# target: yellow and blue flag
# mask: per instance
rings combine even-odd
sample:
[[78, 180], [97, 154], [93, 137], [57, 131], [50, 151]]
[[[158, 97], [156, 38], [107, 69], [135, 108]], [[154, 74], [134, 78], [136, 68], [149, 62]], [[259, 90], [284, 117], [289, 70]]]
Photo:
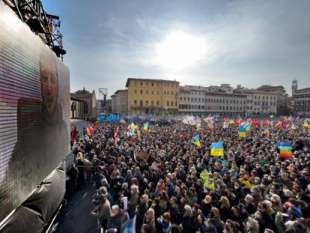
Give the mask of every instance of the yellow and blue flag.
[[144, 123], [143, 127], [143, 131], [146, 132], [150, 131], [149, 130], [149, 122], [145, 122], [147, 123]]
[[215, 142], [217, 143], [212, 143], [211, 146], [211, 156], [216, 157], [224, 157], [224, 147], [223, 142]]
[[247, 132], [249, 132], [251, 128], [251, 126], [250, 122], [246, 122], [242, 123], [239, 127], [239, 137], [242, 138], [246, 138]]
[[205, 170], [200, 173], [200, 177], [203, 183], [204, 187], [204, 188], [212, 190], [215, 190], [215, 183], [213, 179], [209, 176], [209, 172], [206, 170]]
[[195, 145], [196, 145], [197, 148], [200, 148], [201, 146], [200, 136], [198, 134], [193, 137], [192, 138], [191, 142]]

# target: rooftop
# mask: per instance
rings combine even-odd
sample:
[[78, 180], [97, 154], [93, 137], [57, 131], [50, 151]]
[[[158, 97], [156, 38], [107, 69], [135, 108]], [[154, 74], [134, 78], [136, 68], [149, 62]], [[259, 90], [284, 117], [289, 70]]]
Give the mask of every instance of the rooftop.
[[170, 80], [158, 79], [153, 79], [137, 78], [128, 78], [126, 83], [126, 87], [128, 87], [130, 81], [140, 81], [155, 82], [168, 82], [175, 83], [179, 84], [179, 82], [174, 80]]
[[115, 95], [119, 93], [126, 92], [128, 92], [128, 89], [119, 89], [121, 90], [117, 90], [113, 95]]
[[301, 93], [310, 92], [310, 88], [302, 88], [304, 89], [299, 89], [294, 92], [298, 94]]
[[89, 91], [84, 88], [81, 90], [79, 90], [74, 93], [75, 94], [91, 94]]

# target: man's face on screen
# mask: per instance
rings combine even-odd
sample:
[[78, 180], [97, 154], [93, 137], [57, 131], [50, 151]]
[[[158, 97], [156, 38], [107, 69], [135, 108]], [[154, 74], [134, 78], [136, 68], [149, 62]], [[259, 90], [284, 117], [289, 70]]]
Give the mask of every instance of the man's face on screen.
[[41, 89], [42, 93], [43, 103], [50, 114], [54, 112], [56, 109], [57, 102], [58, 88], [58, 81], [56, 65], [43, 63], [41, 61]]

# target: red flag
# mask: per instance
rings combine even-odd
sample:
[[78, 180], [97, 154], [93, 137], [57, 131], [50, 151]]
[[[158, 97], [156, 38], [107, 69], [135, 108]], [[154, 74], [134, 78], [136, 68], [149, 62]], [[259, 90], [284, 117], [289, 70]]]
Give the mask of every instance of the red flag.
[[283, 122], [281, 120], [279, 121], [275, 124], [275, 128], [281, 129], [282, 127], [283, 129]]
[[87, 134], [88, 136], [92, 136], [94, 132], [94, 128], [92, 126], [88, 126], [90, 127], [87, 127]]
[[260, 124], [258, 120], [253, 119], [252, 122], [252, 126], [256, 127], [260, 127]]
[[241, 119], [238, 119], [234, 122], [239, 126], [243, 123], [245, 122]]

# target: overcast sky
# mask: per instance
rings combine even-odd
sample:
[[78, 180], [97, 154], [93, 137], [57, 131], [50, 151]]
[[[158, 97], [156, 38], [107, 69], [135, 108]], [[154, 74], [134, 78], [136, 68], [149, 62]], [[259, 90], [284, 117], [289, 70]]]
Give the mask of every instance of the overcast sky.
[[310, 87], [310, 0], [273, 0], [266, 1], [244, 0], [99, 0], [43, 0], [44, 6], [49, 12], [60, 16], [62, 20], [61, 29], [64, 35], [64, 44], [67, 51], [64, 61], [69, 66], [71, 74], [71, 87], [72, 91], [84, 88], [98, 90], [99, 86], [108, 88], [110, 95], [118, 89], [124, 88], [127, 77], [156, 78], [178, 80], [181, 84], [198, 85], [215, 85], [228, 82], [234, 86], [238, 84], [252, 88], [263, 84], [284, 85], [290, 93], [291, 82], [295, 77], [299, 82], [300, 87]]

